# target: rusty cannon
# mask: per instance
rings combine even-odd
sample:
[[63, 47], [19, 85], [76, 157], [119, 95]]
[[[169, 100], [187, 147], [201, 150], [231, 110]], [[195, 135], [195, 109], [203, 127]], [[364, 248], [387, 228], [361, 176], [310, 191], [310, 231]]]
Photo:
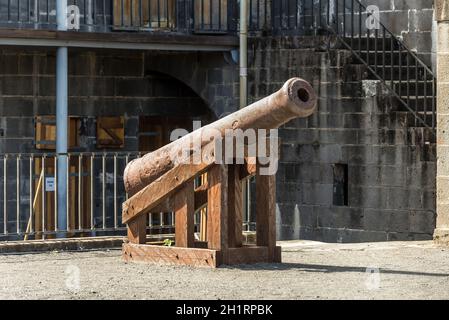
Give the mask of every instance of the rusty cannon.
[[[216, 267], [222, 264], [233, 264], [267, 262], [280, 262], [280, 248], [276, 247], [275, 192], [275, 175], [260, 174], [264, 165], [256, 156], [254, 163], [234, 164], [223, 164], [216, 159], [214, 140], [224, 138], [229, 130], [267, 129], [275, 129], [296, 118], [308, 117], [315, 111], [317, 100], [315, 92], [308, 82], [299, 78], [292, 78], [277, 92], [247, 107], [191, 133], [157, 150], [129, 163], [124, 172], [125, 189], [131, 197], [123, 204], [122, 222], [127, 224], [128, 240], [123, 247], [123, 258], [128, 261], [162, 262], [176, 264]], [[175, 246], [148, 245], [146, 241], [147, 217], [150, 212], [158, 212], [163, 207], [175, 212]], [[242, 224], [243, 208], [243, 183], [249, 176], [256, 176], [256, 230], [257, 246], [243, 246]], [[204, 236], [203, 242], [194, 239], [194, 213], [201, 209], [205, 211]], [[184, 151], [193, 149], [192, 143], [201, 147], [202, 159], [199, 163], [191, 163], [192, 153]], [[202, 177], [202, 183], [198, 186], [197, 177]]]

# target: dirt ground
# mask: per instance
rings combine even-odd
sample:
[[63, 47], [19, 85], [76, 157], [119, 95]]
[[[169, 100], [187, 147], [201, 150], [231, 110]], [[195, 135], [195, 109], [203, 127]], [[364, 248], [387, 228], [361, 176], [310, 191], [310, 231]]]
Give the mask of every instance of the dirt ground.
[[20, 255], [0, 255], [0, 299], [228, 299], [449, 299], [449, 248], [437, 247], [430, 242], [351, 244], [327, 244], [301, 241], [280, 243], [283, 247], [283, 264], [228, 267], [215, 270], [180, 267], [133, 264], [126, 264], [120, 260], [120, 250], [80, 252], [45, 253]]

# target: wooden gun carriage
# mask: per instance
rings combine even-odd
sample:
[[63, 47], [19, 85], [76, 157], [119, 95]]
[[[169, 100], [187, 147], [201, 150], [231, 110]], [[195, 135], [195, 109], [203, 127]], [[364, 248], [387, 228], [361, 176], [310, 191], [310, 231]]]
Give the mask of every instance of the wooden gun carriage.
[[[217, 140], [224, 138], [229, 131], [255, 129], [276, 129], [294, 118], [310, 116], [314, 111], [318, 100], [310, 84], [300, 78], [292, 78], [284, 85], [281, 90], [239, 111], [191, 133], [172, 143], [129, 164], [125, 170], [125, 187], [131, 197], [123, 205], [122, 221], [127, 224], [128, 240], [123, 246], [123, 257], [125, 261], [133, 261], [213, 267], [240, 264], [281, 262], [281, 250], [276, 245], [276, 185], [275, 175], [262, 173], [270, 163], [251, 153], [249, 144], [244, 146], [244, 161], [224, 161], [218, 157]], [[146, 243], [147, 213], [166, 211], [175, 211], [175, 246], [164, 246], [150, 245]], [[256, 176], [256, 245], [243, 245], [242, 223], [243, 209], [243, 181], [252, 176]], [[206, 208], [206, 241], [196, 241], [194, 235], [194, 213], [201, 208]], [[257, 141], [257, 146], [278, 143], [269, 136], [264, 142]], [[192, 161], [195, 146], [200, 148], [200, 161]], [[195, 186], [195, 179], [201, 176], [207, 177], [200, 186]]]

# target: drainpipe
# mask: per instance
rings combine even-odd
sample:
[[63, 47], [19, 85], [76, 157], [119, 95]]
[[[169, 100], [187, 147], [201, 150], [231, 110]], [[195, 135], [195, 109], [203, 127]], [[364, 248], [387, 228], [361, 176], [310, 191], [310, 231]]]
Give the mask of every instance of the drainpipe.
[[240, 109], [246, 107], [248, 102], [247, 93], [248, 61], [247, 63], [248, 35], [248, 0], [240, 0], [240, 62]]
[[[68, 145], [67, 141], [68, 137], [68, 53], [68, 47], [57, 47], [56, 66], [56, 142], [57, 164], [57, 219], [57, 235], [60, 239], [66, 236], [67, 226], [67, 215], [68, 211], [67, 204], [67, 159]], [[56, 4], [57, 31], [67, 31], [67, 0], [58, 0]]]
[[[239, 49], [240, 51], [239, 55], [240, 69], [240, 109], [247, 107], [248, 103], [248, 95], [247, 90], [248, 86], [247, 82], [248, 74], [248, 58], [247, 54], [248, 50], [248, 0], [240, 0], [240, 22], [239, 26], [240, 32], [240, 45]], [[251, 220], [251, 196], [250, 192], [251, 180], [247, 179], [245, 186], [243, 189], [245, 202], [248, 225], [246, 231], [250, 231], [250, 227], [249, 223]]]

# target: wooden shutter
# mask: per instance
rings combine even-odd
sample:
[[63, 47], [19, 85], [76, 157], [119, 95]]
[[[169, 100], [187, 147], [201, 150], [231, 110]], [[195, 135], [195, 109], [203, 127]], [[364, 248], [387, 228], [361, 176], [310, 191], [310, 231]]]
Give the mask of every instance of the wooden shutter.
[[125, 142], [124, 117], [97, 117], [97, 148], [124, 148]]
[[[35, 119], [35, 141], [36, 149], [43, 150], [56, 150], [56, 116], [37, 116]], [[79, 122], [81, 120], [77, 117], [69, 117], [68, 124], [68, 148], [74, 148], [79, 146]]]

